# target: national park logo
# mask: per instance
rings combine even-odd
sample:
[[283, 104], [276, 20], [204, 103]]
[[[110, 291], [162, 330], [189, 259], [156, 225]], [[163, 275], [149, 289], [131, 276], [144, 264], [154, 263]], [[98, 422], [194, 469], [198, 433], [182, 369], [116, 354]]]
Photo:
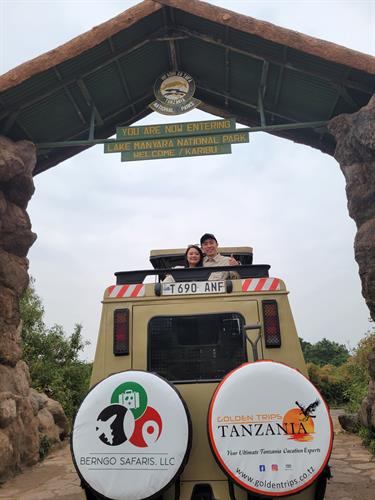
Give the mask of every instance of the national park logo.
[[176, 115], [185, 113], [193, 109], [199, 105], [201, 101], [193, 97], [195, 90], [195, 84], [193, 78], [187, 73], [183, 71], [171, 71], [161, 75], [156, 81], [154, 85], [154, 94], [157, 100], [148, 105], [150, 108], [159, 113], [166, 115]]
[[109, 446], [118, 446], [128, 440], [133, 446], [144, 448], [149, 446], [158, 440], [162, 431], [162, 420], [158, 412], [153, 408], [147, 405], [148, 401], [147, 393], [141, 385], [135, 382], [127, 382], [118, 386], [113, 392], [110, 401], [111, 404], [104, 408], [97, 417], [96, 426], [97, 437], [105, 444]]

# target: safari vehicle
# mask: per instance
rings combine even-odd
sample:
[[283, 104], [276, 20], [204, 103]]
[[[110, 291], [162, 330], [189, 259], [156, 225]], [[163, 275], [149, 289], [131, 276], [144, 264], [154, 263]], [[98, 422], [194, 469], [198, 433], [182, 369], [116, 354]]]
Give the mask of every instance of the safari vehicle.
[[[262, 480], [258, 479], [249, 487], [221, 459], [220, 452], [208, 420], [215, 412], [214, 404], [220, 404], [218, 388], [223, 389], [230, 373], [241, 373], [240, 367], [276, 368], [276, 384], [272, 381], [269, 391], [276, 385], [276, 393], [268, 399], [277, 399], [279, 391], [277, 370], [281, 369], [280, 380], [284, 377], [284, 366], [311, 385], [301, 374], [307, 375], [306, 368], [288, 299], [288, 292], [283, 280], [269, 276], [269, 265], [252, 265], [253, 253], [250, 247], [219, 248], [222, 255], [234, 255], [241, 265], [232, 267], [186, 269], [178, 267], [183, 265], [184, 249], [151, 250], [150, 260], [154, 270], [116, 272], [116, 284], [107, 288], [104, 294], [102, 315], [91, 381], [94, 393], [106, 380], [130, 373], [131, 382], [122, 384], [119, 397], [110, 399], [112, 405], [98, 416], [96, 398], [91, 407], [83, 402], [73, 432], [73, 458], [88, 498], [119, 498], [128, 499], [153, 498], [159, 500], [244, 500], [282, 496], [299, 500], [324, 498], [327, 466], [332, 444], [332, 429], [329, 414], [324, 402], [320, 406], [324, 412], [326, 434], [323, 439], [323, 445], [313, 448], [310, 440], [299, 449], [291, 447], [291, 452], [312, 453], [322, 452], [324, 456], [306, 475], [312, 475], [303, 485], [294, 488], [288, 471], [283, 482], [282, 491], [265, 492]], [[134, 388], [144, 386], [144, 377], [152, 374], [158, 381], [165, 380], [178, 392], [188, 416], [186, 426], [176, 433], [175, 440], [186, 431], [186, 452], [172, 478], [160, 490], [150, 488], [142, 494], [126, 491], [136, 474], [135, 467], [142, 462], [144, 483], [150, 484], [155, 480], [148, 477], [150, 454], [162, 430], [166, 433], [166, 415], [171, 415], [173, 404], [166, 403], [166, 410], [157, 417], [155, 408], [170, 395], [157, 397], [151, 409], [154, 413], [142, 421], [142, 426], [135, 440], [134, 424], [126, 420], [139, 402], [139, 393]], [[220, 437], [227, 443], [230, 437], [235, 444], [226, 454], [245, 454], [239, 443], [240, 431], [249, 433], [249, 412], [232, 417], [230, 400], [226, 407]], [[79, 452], [79, 429], [86, 427], [89, 414], [94, 414], [97, 433], [101, 433], [101, 451], [93, 463], [88, 453]], [[116, 493], [107, 493], [85, 476], [85, 468], [94, 470], [93, 482], [112, 459], [114, 465], [110, 482], [115, 482], [121, 477], [120, 454], [123, 467], [131, 474]], [[117, 416], [109, 410], [122, 404], [127, 408], [118, 432], [131, 427], [132, 437], [124, 444], [129, 446], [109, 457], [115, 447], [112, 423]], [[294, 468], [292, 460], [285, 462], [264, 456], [267, 450], [261, 445], [253, 466], [259, 471], [279, 475], [281, 468]], [[261, 436], [259, 419], [264, 419], [267, 434], [286, 434], [284, 421], [279, 413], [268, 410], [258, 417], [257, 433]], [[252, 409], [251, 395], [261, 388], [268, 375], [260, 370], [260, 379], [253, 376], [240, 383], [250, 396], [249, 403]], [[294, 409], [300, 415], [299, 424], [305, 430], [308, 422], [313, 427], [319, 420], [303, 411], [303, 403], [294, 400], [294, 392], [291, 397], [302, 411]], [[214, 271], [236, 271], [236, 279], [210, 281], [210, 274]], [[174, 283], [162, 283], [168, 273], [174, 277]], [[285, 453], [286, 448], [271, 448], [269, 452]], [[141, 377], [140, 385], [132, 385], [138, 373]], [[309, 406], [315, 411], [319, 397], [314, 395], [315, 402]], [[255, 453], [251, 444], [246, 454]], [[174, 426], [185, 418], [175, 418]], [[242, 425], [235, 428], [236, 420]], [[260, 360], [273, 360], [272, 364]], [[88, 443], [94, 437], [86, 437]], [[139, 447], [129, 448], [131, 443]]]

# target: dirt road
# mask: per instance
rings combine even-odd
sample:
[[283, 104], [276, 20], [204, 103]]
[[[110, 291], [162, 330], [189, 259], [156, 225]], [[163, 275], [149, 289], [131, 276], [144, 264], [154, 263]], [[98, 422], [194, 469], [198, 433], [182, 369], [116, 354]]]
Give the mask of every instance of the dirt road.
[[[335, 433], [335, 437], [333, 451], [330, 462], [332, 467], [333, 477], [329, 482], [325, 500], [375, 500], [375, 462], [367, 451], [362, 446], [357, 436], [343, 432], [340, 427], [337, 420], [338, 410], [332, 410]], [[61, 449], [54, 452], [43, 462], [27, 470], [4, 485], [0, 489], [0, 500], [80, 500], [84, 498], [79, 484], [79, 480], [71, 460], [69, 446], [66, 445]]]

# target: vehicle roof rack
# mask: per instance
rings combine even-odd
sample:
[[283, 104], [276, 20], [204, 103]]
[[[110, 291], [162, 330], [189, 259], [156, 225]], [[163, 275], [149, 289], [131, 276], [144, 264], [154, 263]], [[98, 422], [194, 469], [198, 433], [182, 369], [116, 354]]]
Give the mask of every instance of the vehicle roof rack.
[[143, 283], [147, 276], [155, 276], [156, 281], [162, 281], [167, 274], [171, 274], [176, 282], [187, 281], [207, 281], [211, 273], [218, 271], [219, 272], [227, 270], [228, 271], [237, 272], [241, 279], [257, 277], [269, 277], [269, 273], [270, 265], [264, 264], [259, 264], [255, 265], [229, 266], [202, 267], [194, 268], [165, 268], [144, 270], [126, 271], [115, 272], [117, 285], [126, 284]]
[[[155, 269], [169, 269], [178, 266], [185, 266], [184, 256], [186, 251], [186, 247], [181, 249], [170, 249], [150, 250], [150, 261]], [[253, 261], [253, 247], [219, 247], [218, 252], [226, 257], [232, 255], [243, 265], [251, 265]]]

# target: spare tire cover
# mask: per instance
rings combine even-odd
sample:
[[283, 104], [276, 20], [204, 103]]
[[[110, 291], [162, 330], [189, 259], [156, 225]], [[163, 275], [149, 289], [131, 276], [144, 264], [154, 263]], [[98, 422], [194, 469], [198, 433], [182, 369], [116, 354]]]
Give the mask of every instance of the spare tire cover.
[[252, 492], [268, 496], [281, 496], [295, 493], [309, 486], [319, 475], [327, 463], [331, 452], [333, 437], [332, 424], [328, 408], [318, 391], [310, 381], [298, 371], [284, 364], [268, 361], [261, 361], [242, 365], [228, 374], [217, 387], [210, 404], [208, 416], [208, 430], [211, 447], [217, 461], [227, 475], [237, 484]]
[[130, 370], [112, 375], [102, 381], [92, 388], [80, 406], [74, 422], [71, 445], [74, 464], [83, 482], [96, 493], [113, 500], [140, 500], [154, 496], [170, 485], [181, 472], [187, 460], [191, 445], [191, 423], [187, 408], [177, 390], [163, 378], [147, 372]]

